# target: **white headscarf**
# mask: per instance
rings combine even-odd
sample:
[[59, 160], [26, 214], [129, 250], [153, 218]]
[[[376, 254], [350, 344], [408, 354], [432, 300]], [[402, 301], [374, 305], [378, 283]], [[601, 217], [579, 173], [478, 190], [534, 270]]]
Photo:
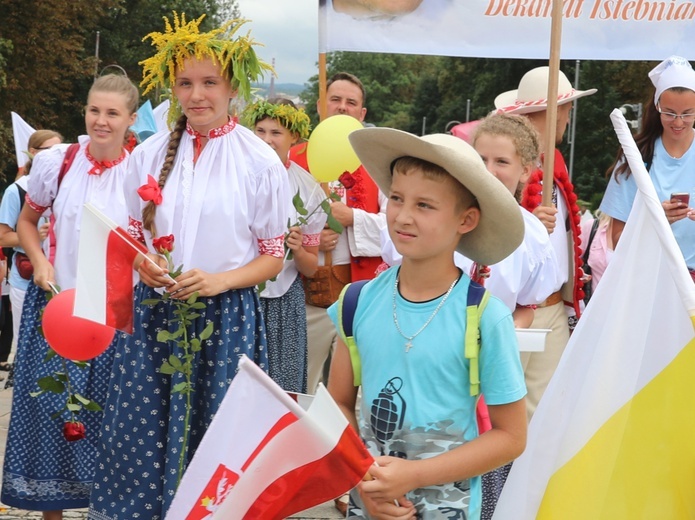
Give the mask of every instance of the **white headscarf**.
[[649, 72], [649, 77], [656, 89], [654, 101], [657, 106], [660, 96], [664, 91], [674, 87], [680, 87], [687, 88], [695, 92], [695, 72], [689, 62], [685, 58], [674, 55], [663, 61]]

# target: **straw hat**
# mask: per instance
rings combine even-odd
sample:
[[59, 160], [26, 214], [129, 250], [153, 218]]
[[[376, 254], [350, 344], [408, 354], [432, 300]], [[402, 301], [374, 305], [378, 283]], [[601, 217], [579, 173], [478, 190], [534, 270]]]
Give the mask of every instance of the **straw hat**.
[[403, 131], [389, 128], [363, 128], [350, 133], [349, 139], [362, 164], [383, 192], [389, 193], [392, 176], [391, 164], [398, 158], [408, 156], [421, 159], [442, 167], [475, 196], [481, 211], [480, 221], [476, 228], [461, 237], [457, 251], [476, 262], [487, 265], [495, 264], [508, 256], [521, 244], [524, 234], [524, 223], [518, 203], [504, 185], [486, 169], [480, 155], [467, 143], [456, 136], [445, 134], [436, 134], [419, 137]]
[[[518, 89], [505, 92], [497, 96], [494, 102], [497, 111], [512, 114], [524, 114], [547, 110], [547, 95], [549, 80], [549, 67], [545, 66], [532, 69], [525, 74], [520, 81]], [[574, 89], [563, 72], [559, 71], [558, 86], [558, 106], [582, 97], [594, 94], [598, 90], [592, 89], [582, 91]]]

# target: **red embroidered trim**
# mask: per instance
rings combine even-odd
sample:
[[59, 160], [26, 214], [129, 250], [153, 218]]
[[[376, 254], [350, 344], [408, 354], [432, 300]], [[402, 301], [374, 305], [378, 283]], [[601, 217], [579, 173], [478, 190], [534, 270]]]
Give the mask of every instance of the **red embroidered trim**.
[[44, 214], [42, 213], [52, 206], [48, 205], [50, 206], [41, 206], [35, 203], [30, 197], [28, 193], [25, 196], [25, 202], [35, 211], [40, 214]]
[[85, 153], [86, 157], [92, 165], [92, 167], [88, 172], [88, 174], [93, 175], [100, 175], [108, 169], [112, 168], [120, 163], [126, 158], [127, 154], [126, 150], [122, 149], [121, 155], [116, 159], [112, 161], [98, 161], [89, 153], [89, 144], [85, 149]]
[[320, 233], [318, 234], [303, 234], [302, 239], [302, 246], [318, 246], [320, 243]]
[[[547, 104], [547, 98], [543, 98], [543, 99], [531, 101], [522, 101], [516, 100], [514, 104], [497, 109], [497, 113], [504, 113], [513, 111], [520, 108], [527, 107], [539, 106], [545, 107]], [[576, 89], [572, 89], [570, 92], [563, 94], [558, 94], [558, 102], [562, 101], [570, 97], [576, 93]]]
[[144, 244], [145, 240], [143, 230], [143, 225], [141, 221], [136, 220], [129, 216], [129, 222], [127, 227], [127, 231], [130, 236], [134, 239]]
[[[580, 237], [581, 231], [580, 227], [581, 215], [573, 185], [570, 179], [564, 161], [560, 152], [556, 150], [554, 177], [558, 190], [562, 195], [569, 210], [571, 233], [572, 231], [575, 270], [574, 277], [573, 302], [569, 302], [573, 307], [578, 319], [580, 315], [579, 301], [584, 299], [583, 281], [584, 273], [581, 267], [583, 264], [580, 247], [581, 241]], [[523, 192], [521, 206], [531, 212], [542, 203], [542, 183], [543, 173], [541, 169], [537, 169], [531, 176]]]
[[284, 258], [285, 251], [284, 248], [284, 236], [279, 236], [279, 237], [268, 239], [258, 239], [259, 254], [263, 255], [267, 255], [272, 256], [278, 258]]
[[187, 121], [186, 129], [187, 133], [195, 138], [199, 139], [202, 137], [207, 137], [208, 139], [212, 139], [220, 137], [229, 133], [235, 129], [236, 123], [236, 119], [229, 117], [228, 122], [220, 127], [212, 129], [208, 131], [207, 136], [204, 136], [191, 127]]

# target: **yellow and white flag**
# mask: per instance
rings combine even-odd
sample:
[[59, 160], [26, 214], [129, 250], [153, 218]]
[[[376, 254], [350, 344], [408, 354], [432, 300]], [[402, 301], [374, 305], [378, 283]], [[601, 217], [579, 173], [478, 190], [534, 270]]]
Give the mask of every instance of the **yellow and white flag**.
[[531, 422], [527, 448], [514, 464], [495, 513], [494, 520], [576, 520], [695, 519], [695, 288], [650, 179], [622, 114], [616, 109], [610, 115], [638, 187], [636, 199], [611, 263], [571, 338], [563, 358]]

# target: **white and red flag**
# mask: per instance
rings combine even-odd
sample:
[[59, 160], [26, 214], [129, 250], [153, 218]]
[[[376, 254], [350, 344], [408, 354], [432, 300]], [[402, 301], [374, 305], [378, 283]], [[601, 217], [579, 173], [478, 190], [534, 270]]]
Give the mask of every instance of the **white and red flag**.
[[86, 319], [112, 327], [127, 333], [133, 333], [133, 294], [134, 278], [133, 263], [138, 254], [147, 252], [146, 246], [132, 238], [127, 232], [91, 204], [85, 203], [82, 214], [78, 258], [74, 315]]
[[279, 520], [339, 496], [357, 485], [373, 462], [372, 457], [324, 387], [320, 386], [314, 399], [306, 411], [244, 355], [239, 362], [239, 370], [183, 478], [166, 518], [170, 520], [200, 520], [205, 519], [248, 520], [252, 519]]

